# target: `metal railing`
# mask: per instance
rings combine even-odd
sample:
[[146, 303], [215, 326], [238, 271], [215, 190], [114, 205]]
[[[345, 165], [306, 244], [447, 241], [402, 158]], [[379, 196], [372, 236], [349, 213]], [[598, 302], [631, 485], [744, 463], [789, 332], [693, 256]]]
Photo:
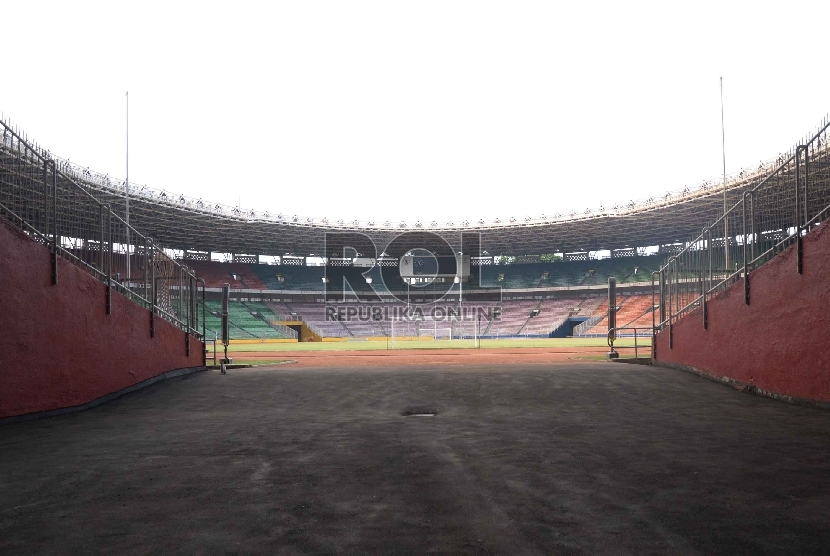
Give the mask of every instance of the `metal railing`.
[[155, 334], [155, 318], [160, 317], [198, 338], [204, 338], [204, 284], [191, 269], [178, 263], [173, 256], [150, 238], [129, 225], [106, 204], [98, 200], [90, 190], [79, 183], [47, 152], [30, 144], [4, 122], [0, 121], [0, 215], [19, 227], [34, 240], [48, 247], [51, 253], [52, 283], [58, 284], [58, 258], [67, 260], [106, 284], [106, 312], [111, 314], [113, 290], [150, 310], [150, 334]]
[[574, 326], [572, 333], [573, 337], [587, 337], [590, 330], [607, 317], [607, 310], [605, 313], [593, 315], [585, 321]]
[[793, 244], [798, 244], [796, 252], [797, 266], [793, 271], [802, 272], [801, 243], [803, 236], [826, 217], [830, 208], [830, 149], [828, 145], [828, 130], [830, 122], [825, 121], [817, 133], [779, 159], [779, 165], [745, 190], [728, 211], [686, 244], [682, 250], [667, 259], [660, 269], [652, 274], [652, 287], [655, 306], [659, 305], [659, 315], [654, 315], [653, 324], [657, 332], [692, 311], [700, 310], [703, 326], [708, 327], [707, 303], [714, 296], [743, 278], [745, 303], [750, 304], [751, 273]]
[[[607, 342], [610, 349], [614, 352], [614, 342], [619, 338], [634, 338], [634, 344], [635, 358], [639, 358], [639, 349], [638, 338], [649, 338], [653, 342], [653, 333], [654, 331], [652, 327], [616, 327], [609, 330], [607, 334]], [[634, 331], [633, 332], [622, 334], [619, 333], [626, 330]], [[644, 347], [650, 347], [651, 343]]]
[[272, 327], [281, 327], [287, 329], [291, 335], [287, 337], [297, 337], [297, 333], [286, 326], [278, 324], [281, 321], [294, 321], [301, 322], [315, 334], [322, 338], [324, 337], [324, 333], [306, 318], [298, 314], [294, 313], [286, 316], [286, 315], [274, 312], [274, 317], [267, 320]]
[[[297, 339], [298, 335], [296, 331], [287, 326], [279, 324], [272, 319], [266, 318], [262, 321], [268, 324], [270, 328], [280, 335], [278, 338], [293, 339]], [[275, 337], [272, 333], [268, 332], [268, 334], [260, 333], [258, 337], [261, 339], [270, 339]], [[249, 333], [256, 336], [256, 334], [250, 330], [248, 330]]]

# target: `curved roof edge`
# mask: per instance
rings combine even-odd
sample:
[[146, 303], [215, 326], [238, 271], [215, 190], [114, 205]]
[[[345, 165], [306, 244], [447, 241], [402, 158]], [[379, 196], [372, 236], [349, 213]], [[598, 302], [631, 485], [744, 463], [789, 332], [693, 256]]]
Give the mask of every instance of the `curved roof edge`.
[[[435, 231], [496, 231], [510, 228], [543, 226], [555, 223], [578, 222], [597, 218], [630, 216], [688, 202], [721, 191], [723, 186], [721, 180], [707, 180], [694, 187], [686, 187], [668, 192], [660, 196], [653, 196], [610, 206], [588, 207], [583, 211], [505, 218], [464, 220], [455, 222], [421, 221], [360, 220], [334, 217], [304, 216], [284, 212], [259, 211], [231, 206], [139, 184], [130, 183], [130, 198], [140, 198], [145, 201], [168, 207], [174, 207], [192, 212], [245, 222], [271, 223], [302, 228], [315, 228], [352, 230], [357, 229], [391, 232], [412, 229], [421, 229]], [[55, 160], [65, 172], [94, 188], [110, 194], [124, 196], [126, 192], [126, 182], [95, 171], [54, 155], [34, 143], [34, 148], [44, 156]], [[760, 163], [758, 167], [750, 170], [744, 169], [727, 176], [727, 190], [739, 189], [762, 178], [794, 156], [792, 149], [786, 153]], [[1, 122], [11, 128], [6, 122]]]

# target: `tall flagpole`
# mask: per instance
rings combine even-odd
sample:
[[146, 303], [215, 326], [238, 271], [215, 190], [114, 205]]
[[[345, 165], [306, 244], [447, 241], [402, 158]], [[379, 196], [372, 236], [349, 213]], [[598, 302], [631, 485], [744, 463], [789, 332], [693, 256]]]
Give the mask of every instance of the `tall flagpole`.
[[722, 145], [723, 167], [723, 207], [724, 229], [725, 268], [728, 276], [729, 270], [729, 233], [727, 211], [727, 191], [726, 170], [725, 147], [725, 133], [724, 118], [723, 95], [723, 80], [721, 75], [720, 80], [720, 90], [722, 125]]
[[127, 264], [126, 268], [127, 272], [127, 282], [129, 283], [131, 277], [130, 258], [131, 249], [130, 248], [130, 234], [129, 230], [130, 220], [129, 193], [130, 193], [129, 178], [129, 94], [127, 90], [125, 94], [126, 100], [126, 172], [125, 195], [125, 203], [126, 207], [125, 214], [126, 218], [125, 221], [127, 226], [126, 230], [127, 248]]

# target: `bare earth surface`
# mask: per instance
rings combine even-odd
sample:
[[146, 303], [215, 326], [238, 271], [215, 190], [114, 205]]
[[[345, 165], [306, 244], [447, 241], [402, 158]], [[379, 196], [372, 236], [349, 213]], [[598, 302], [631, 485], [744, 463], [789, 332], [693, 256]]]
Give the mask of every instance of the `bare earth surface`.
[[[511, 363], [494, 364], [496, 354], [334, 354], [311, 358], [291, 353], [301, 364], [195, 374], [183, 379], [162, 382], [87, 412], [0, 426], [0, 554], [106, 553], [181, 554], [649, 554], [822, 553], [830, 544], [830, 412], [754, 397], [676, 370], [601, 362], [542, 363], [534, 358], [567, 354], [504, 354]], [[402, 416], [433, 411], [434, 417]]]
[[[243, 363], [247, 360], [251, 361], [278, 358], [296, 360], [298, 366], [308, 367], [351, 366], [363, 367], [390, 366], [460, 365], [507, 364], [519, 361], [524, 364], [550, 364], [577, 360], [581, 357], [604, 356], [610, 348], [596, 348], [576, 347], [574, 348], [521, 348], [499, 349], [393, 349], [388, 351], [296, 352], [235, 352], [231, 354], [235, 362]], [[648, 356], [650, 348], [646, 347], [641, 351]], [[626, 349], [625, 354], [634, 351]]]

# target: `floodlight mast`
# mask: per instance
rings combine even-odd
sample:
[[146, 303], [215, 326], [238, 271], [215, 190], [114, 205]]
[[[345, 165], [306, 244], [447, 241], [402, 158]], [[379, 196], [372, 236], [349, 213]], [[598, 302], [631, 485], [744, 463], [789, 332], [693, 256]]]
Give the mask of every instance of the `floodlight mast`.
[[125, 212], [126, 234], [127, 259], [126, 263], [127, 277], [127, 283], [129, 284], [131, 277], [130, 254], [130, 234], [129, 230], [130, 222], [129, 189], [129, 93], [128, 90], [125, 94], [126, 100], [126, 169], [125, 192]]
[[[459, 270], [459, 272], [453, 281], [459, 285], [459, 315], [463, 325], [463, 310], [462, 299], [463, 287], [461, 277], [463, 270]], [[463, 264], [460, 268], [463, 269]]]
[[721, 119], [722, 121], [722, 147], [723, 169], [723, 207], [724, 229], [725, 268], [726, 272], [729, 273], [729, 234], [728, 227], [727, 204], [727, 186], [726, 171], [725, 148], [725, 135], [724, 116], [723, 93], [723, 79], [721, 75], [720, 80]]

